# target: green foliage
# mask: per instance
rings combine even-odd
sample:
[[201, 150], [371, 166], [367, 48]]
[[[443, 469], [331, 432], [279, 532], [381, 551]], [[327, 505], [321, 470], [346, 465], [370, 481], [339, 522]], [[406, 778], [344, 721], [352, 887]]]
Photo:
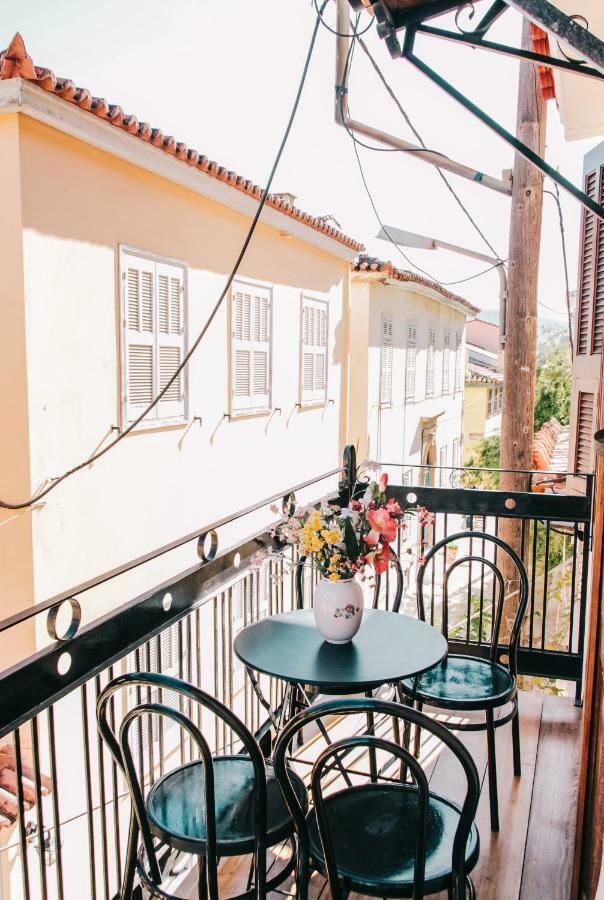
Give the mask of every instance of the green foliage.
[[[495, 435], [482, 439], [468, 451], [465, 464], [467, 467], [488, 468], [498, 468], [500, 464], [500, 435]], [[481, 487], [485, 489], [497, 489], [499, 485], [499, 473], [493, 472], [464, 471], [461, 477], [462, 487]]]
[[[482, 634], [481, 636], [480, 598], [477, 594], [472, 594], [470, 600], [469, 633], [469, 637], [471, 642], [490, 641], [490, 635], [492, 616], [491, 600], [486, 591], [483, 600], [482, 625]], [[463, 619], [454, 625], [449, 627], [449, 636], [454, 639], [466, 640], [467, 634], [467, 609], [463, 609]]]
[[536, 375], [535, 399], [534, 428], [536, 432], [545, 422], [554, 417], [563, 425], [568, 425], [570, 414], [571, 366], [569, 347], [557, 343], [554, 339], [550, 339], [539, 356]]

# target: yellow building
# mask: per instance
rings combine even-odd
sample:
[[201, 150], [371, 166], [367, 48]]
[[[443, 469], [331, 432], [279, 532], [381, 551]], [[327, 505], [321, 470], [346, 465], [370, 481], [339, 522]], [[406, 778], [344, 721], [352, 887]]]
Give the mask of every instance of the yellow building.
[[499, 346], [499, 326], [478, 318], [468, 323], [466, 337], [466, 367], [463, 410], [464, 456], [481, 440], [500, 433], [503, 392], [503, 376], [500, 365]]

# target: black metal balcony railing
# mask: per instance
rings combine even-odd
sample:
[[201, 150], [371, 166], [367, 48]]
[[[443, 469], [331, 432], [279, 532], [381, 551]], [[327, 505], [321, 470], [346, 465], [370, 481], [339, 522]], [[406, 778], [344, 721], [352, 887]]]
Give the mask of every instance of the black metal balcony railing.
[[[95, 701], [107, 681], [121, 672], [151, 670], [170, 672], [211, 692], [232, 708], [269, 748], [271, 721], [231, 650], [235, 631], [261, 617], [295, 607], [294, 574], [287, 557], [272, 557], [259, 569], [249, 568], [253, 554], [272, 540], [268, 528], [217, 554], [217, 534], [236, 520], [262, 511], [278, 497], [287, 512], [298, 497], [307, 501], [338, 495], [345, 502], [355, 478], [354, 454], [346, 455], [343, 467], [265, 500], [47, 601], [0, 623], [0, 641], [11, 641], [11, 635], [34, 617], [47, 617], [51, 643], [0, 675], [0, 840], [0, 878], [11, 898], [108, 900], [116, 896], [127, 833], [129, 806], [124, 781], [96, 734]], [[575, 681], [580, 692], [589, 544], [590, 498], [427, 487], [401, 483], [408, 470], [389, 466], [390, 492], [409, 513], [409, 528], [398, 535], [397, 548], [408, 574], [403, 611], [414, 612], [413, 581], [422, 544], [467, 527], [497, 532], [503, 516], [521, 519], [523, 548], [532, 589], [518, 668], [524, 674]], [[197, 542], [201, 562], [102, 616], [79, 626], [79, 608], [104, 584], [141, 569], [180, 546]], [[492, 586], [485, 574], [469, 570], [464, 583], [458, 586], [459, 612], [454, 639], [460, 649], [479, 653], [489, 622]], [[166, 767], [189, 760], [192, 750], [188, 740], [163, 722], [139, 724], [135, 747], [139, 768], [151, 783]], [[443, 569], [437, 567], [432, 576], [427, 604], [434, 622], [438, 622]], [[262, 675], [259, 685], [272, 710], [278, 709], [282, 699], [281, 684]], [[215, 751], [231, 751], [229, 735], [218, 729], [211, 737]], [[389, 579], [382, 578], [377, 605], [387, 609], [393, 589]], [[114, 710], [115, 717], [144, 698], [136, 688], [133, 696], [123, 697]], [[412, 510], [421, 504], [435, 514], [434, 525], [421, 525]], [[61, 640], [58, 636], [57, 609], [73, 613]], [[178, 859], [174, 863], [174, 882], [182, 876]]]

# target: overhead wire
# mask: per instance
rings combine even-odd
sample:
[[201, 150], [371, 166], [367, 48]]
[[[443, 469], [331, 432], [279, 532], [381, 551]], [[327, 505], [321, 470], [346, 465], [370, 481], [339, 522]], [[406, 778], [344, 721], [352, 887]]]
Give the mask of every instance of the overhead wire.
[[267, 181], [251, 223], [226, 282], [204, 325], [178, 367], [155, 397], [135, 419], [105, 446], [52, 480], [48, 485], [26, 500], [15, 502], [0, 499], [0, 508], [14, 510], [27, 508], [37, 503], [68, 478], [100, 459], [121, 442], [148, 414], [159, 402], [183, 371], [198, 348], [222, 304], [239, 269], [254, 234], [276, 172], [292, 128], [306, 80], [321, 21], [321, 16], [329, 0], [324, 0], [316, 18], [296, 94], [281, 141], [271, 167]]
[[[388, 239], [407, 264], [441, 286], [448, 287], [468, 282], [485, 274], [497, 268], [505, 262], [496, 254], [498, 261], [485, 269], [461, 279], [445, 282], [437, 278], [412, 260], [393, 239], [383, 221], [369, 187], [357, 147], [357, 144], [371, 149], [375, 149], [358, 140], [346, 123], [346, 119], [342, 112], [342, 119], [345, 129], [353, 143], [353, 147], [362, 183], [377, 221]], [[342, 88], [345, 90], [349, 79], [357, 36], [356, 31], [356, 24], [351, 23], [353, 30], [352, 37], [345, 62]], [[343, 97], [341, 93], [340, 102], [343, 106]], [[402, 149], [400, 152], [409, 152]]]
[[[361, 37], [357, 35], [358, 43], [368, 58], [386, 90], [400, 112], [409, 128], [423, 148], [428, 149], [422, 136], [414, 125], [399, 99]], [[503, 261], [500, 255], [488, 239], [457, 193], [446, 174], [436, 165], [436, 171], [452, 195], [464, 214], [497, 260]]]
[[564, 219], [558, 184], [554, 183], [554, 191], [544, 189], [544, 193], [548, 194], [553, 198], [557, 208], [558, 214], [561, 239], [562, 253], [565, 282], [565, 295], [568, 325], [569, 345], [570, 349], [571, 361], [574, 357], [573, 345], [572, 322], [572, 316], [570, 300], [570, 287], [568, 265]]

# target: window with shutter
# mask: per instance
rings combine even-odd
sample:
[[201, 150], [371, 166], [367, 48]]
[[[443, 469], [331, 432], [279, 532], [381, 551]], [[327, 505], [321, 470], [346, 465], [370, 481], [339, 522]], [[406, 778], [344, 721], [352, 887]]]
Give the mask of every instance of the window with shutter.
[[301, 304], [300, 372], [300, 404], [307, 405], [326, 403], [327, 399], [328, 320], [328, 305], [326, 301], [319, 300], [302, 295]]
[[577, 404], [577, 429], [575, 451], [575, 472], [582, 474], [589, 474], [593, 471], [592, 460], [592, 448], [594, 429], [594, 403], [595, 395], [590, 392], [579, 392]]
[[414, 323], [409, 323], [407, 333], [406, 375], [405, 398], [412, 401], [415, 399], [416, 365], [417, 343], [417, 327]]
[[454, 390], [458, 391], [462, 390], [462, 349], [461, 351], [462, 338], [461, 333], [457, 332], [456, 335], [455, 364], [455, 381]]
[[440, 478], [440, 487], [449, 487], [449, 471], [447, 468], [447, 445], [440, 447], [439, 456]]
[[[596, 254], [594, 264], [594, 272], [592, 330], [592, 343], [591, 352], [596, 353], [602, 351], [604, 326], [604, 223], [598, 218], [596, 223], [597, 233], [597, 239], [595, 243]], [[599, 168], [598, 200], [602, 205], [604, 202], [604, 163]]]
[[169, 385], [170, 380], [180, 365], [185, 353], [185, 267], [142, 253], [122, 248], [120, 254], [122, 293], [123, 353], [122, 365], [123, 379], [123, 420], [127, 423], [134, 421], [160, 391], [169, 384], [167, 391], [142, 424], [178, 421], [185, 418], [185, 376], [183, 372]]
[[380, 407], [389, 407], [392, 402], [392, 377], [393, 355], [393, 326], [392, 317], [388, 315], [382, 315], [382, 331], [380, 357]]
[[231, 413], [241, 413], [268, 410], [270, 406], [271, 380], [271, 355], [272, 339], [271, 316], [271, 296], [270, 289], [242, 282], [234, 282], [232, 289], [231, 328], [232, 337], [231, 350]]
[[435, 329], [431, 328], [430, 327], [428, 335], [428, 342], [426, 368], [426, 396], [433, 396], [435, 391], [435, 354], [436, 334]]
[[452, 448], [452, 466], [456, 469], [459, 465], [459, 439], [454, 437]]
[[[589, 323], [594, 283], [594, 268], [596, 249], [597, 220], [595, 214], [583, 207], [581, 234], [581, 246], [578, 289], [577, 294], [577, 354], [581, 355], [589, 353]], [[584, 191], [590, 198], [595, 199], [597, 187], [597, 172], [594, 170], [587, 173], [584, 180]]]
[[442, 384], [442, 394], [448, 394], [450, 390], [450, 332], [448, 329], [443, 332], [443, 361]]

